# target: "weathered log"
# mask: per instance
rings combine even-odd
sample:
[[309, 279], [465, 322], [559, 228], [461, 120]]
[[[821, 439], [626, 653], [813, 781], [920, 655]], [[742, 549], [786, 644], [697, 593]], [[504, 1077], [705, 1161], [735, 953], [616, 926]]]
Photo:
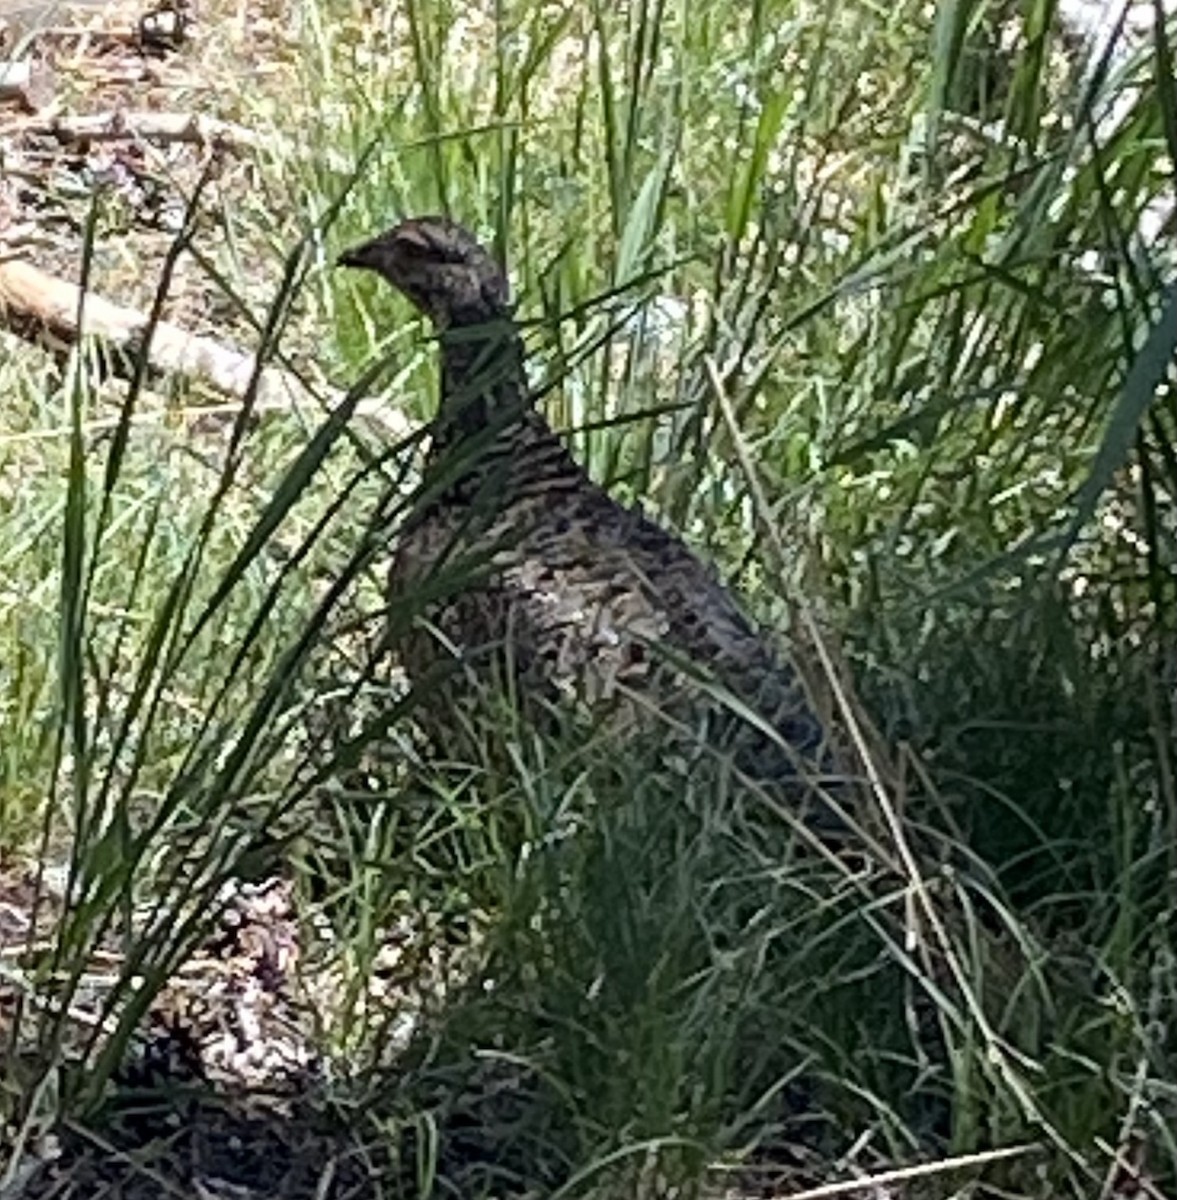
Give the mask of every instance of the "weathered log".
[[[114, 303], [91, 291], [86, 293], [81, 327], [78, 320], [82, 290], [75, 284], [44, 272], [25, 259], [0, 260], [0, 323], [25, 339], [56, 351], [76, 343], [84, 336], [94, 337], [114, 351], [109, 360], [115, 373], [125, 374], [143, 353], [151, 370], [199, 380], [226, 397], [239, 401], [246, 399], [256, 368], [255, 356], [167, 321], [159, 321], [150, 332], [150, 344], [144, 345], [151, 324], [146, 313]], [[314, 397], [294, 374], [269, 364], [260, 371], [254, 403], [258, 410], [284, 410], [307, 400], [331, 408], [342, 400], [342, 393], [324, 387]], [[360, 415], [376, 420], [393, 436], [406, 436], [413, 427], [404, 415], [374, 399], [360, 406]]]

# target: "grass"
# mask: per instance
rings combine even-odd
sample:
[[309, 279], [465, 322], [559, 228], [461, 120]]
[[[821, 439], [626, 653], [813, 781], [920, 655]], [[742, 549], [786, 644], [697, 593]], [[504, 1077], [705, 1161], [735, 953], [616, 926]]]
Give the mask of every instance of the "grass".
[[[1172, 196], [1177, 126], [1169, 30], [1079, 69], [1051, 4], [813, 8], [795, 3], [546, 7], [529, 3], [365, 9], [319, 0], [257, 89], [224, 88], [220, 115], [282, 133], [247, 189], [235, 175], [189, 197], [194, 224], [174, 241], [176, 271], [200, 278], [240, 338], [320, 382], [357, 381], [340, 411], [250, 416], [211, 436], [183, 421], [200, 394], [174, 393], [171, 423], [134, 425], [130, 416], [160, 403], [147, 381], [95, 385], [80, 352], [59, 371], [15, 350], [0, 372], [13, 423], [0, 439], [0, 828], [4, 852], [62, 872], [58, 919], [0, 961], [17, 990], [3, 1100], [15, 1172], [44, 1127], [117, 1138], [120, 1067], [149, 1003], [218, 923], [226, 880], [284, 870], [298, 885], [310, 976], [338, 982], [314, 1032], [328, 1069], [309, 1091], [314, 1111], [361, 1142], [387, 1195], [745, 1194], [781, 1173], [792, 1188], [970, 1154], [979, 1160], [911, 1185], [911, 1195], [1117, 1196], [1136, 1172], [1158, 1196], [1177, 1191], [1174, 699], [1173, 260], [1168, 242], [1141, 215]], [[596, 477], [671, 523], [718, 562], [760, 617], [804, 648], [821, 636], [886, 747], [863, 841], [841, 857], [813, 852], [770, 795], [733, 785], [719, 765], [677, 775], [646, 745], [618, 754], [589, 726], [541, 737], [506, 709], [473, 730], [478, 761], [446, 767], [416, 757], [410, 698], [366, 663], [389, 537], [413, 498], [416, 445], [348, 415], [364, 393], [426, 420], [436, 388], [432, 346], [386, 291], [329, 267], [335, 252], [407, 212], [447, 208], [507, 250], [546, 410]], [[304, 710], [345, 715], [354, 744], [328, 752], [305, 734]], [[212, 28], [209, 61], [235, 53], [229, 22]], [[388, 982], [388, 932], [408, 931]], [[1013, 49], [993, 52], [993, 29], [1013, 30]], [[113, 418], [108, 440], [88, 433], [92, 419]], [[150, 284], [169, 293], [166, 254]]]

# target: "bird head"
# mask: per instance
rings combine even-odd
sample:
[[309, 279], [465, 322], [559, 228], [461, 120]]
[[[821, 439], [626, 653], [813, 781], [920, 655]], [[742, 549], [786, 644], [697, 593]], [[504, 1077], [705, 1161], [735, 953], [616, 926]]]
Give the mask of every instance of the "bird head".
[[481, 324], [510, 314], [509, 286], [503, 271], [486, 249], [461, 225], [441, 215], [407, 219], [371, 240], [346, 251], [339, 258], [339, 265], [374, 270], [401, 292], [440, 329]]

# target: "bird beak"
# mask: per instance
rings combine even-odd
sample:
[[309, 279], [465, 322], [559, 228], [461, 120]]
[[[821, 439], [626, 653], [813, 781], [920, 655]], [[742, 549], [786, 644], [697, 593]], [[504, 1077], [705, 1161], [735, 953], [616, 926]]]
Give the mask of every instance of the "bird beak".
[[378, 258], [378, 251], [375, 242], [369, 241], [346, 250], [337, 257], [336, 266], [364, 269], [374, 269]]

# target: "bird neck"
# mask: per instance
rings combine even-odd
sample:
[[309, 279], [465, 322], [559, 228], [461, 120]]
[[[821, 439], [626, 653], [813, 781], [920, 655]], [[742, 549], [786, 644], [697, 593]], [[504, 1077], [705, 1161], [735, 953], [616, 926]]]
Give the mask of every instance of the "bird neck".
[[442, 360], [442, 395], [433, 433], [435, 444], [450, 444], [483, 431], [491, 424], [512, 424], [528, 406], [522, 342], [512, 319], [504, 314], [474, 325], [466, 324], [450, 326], [441, 332]]

